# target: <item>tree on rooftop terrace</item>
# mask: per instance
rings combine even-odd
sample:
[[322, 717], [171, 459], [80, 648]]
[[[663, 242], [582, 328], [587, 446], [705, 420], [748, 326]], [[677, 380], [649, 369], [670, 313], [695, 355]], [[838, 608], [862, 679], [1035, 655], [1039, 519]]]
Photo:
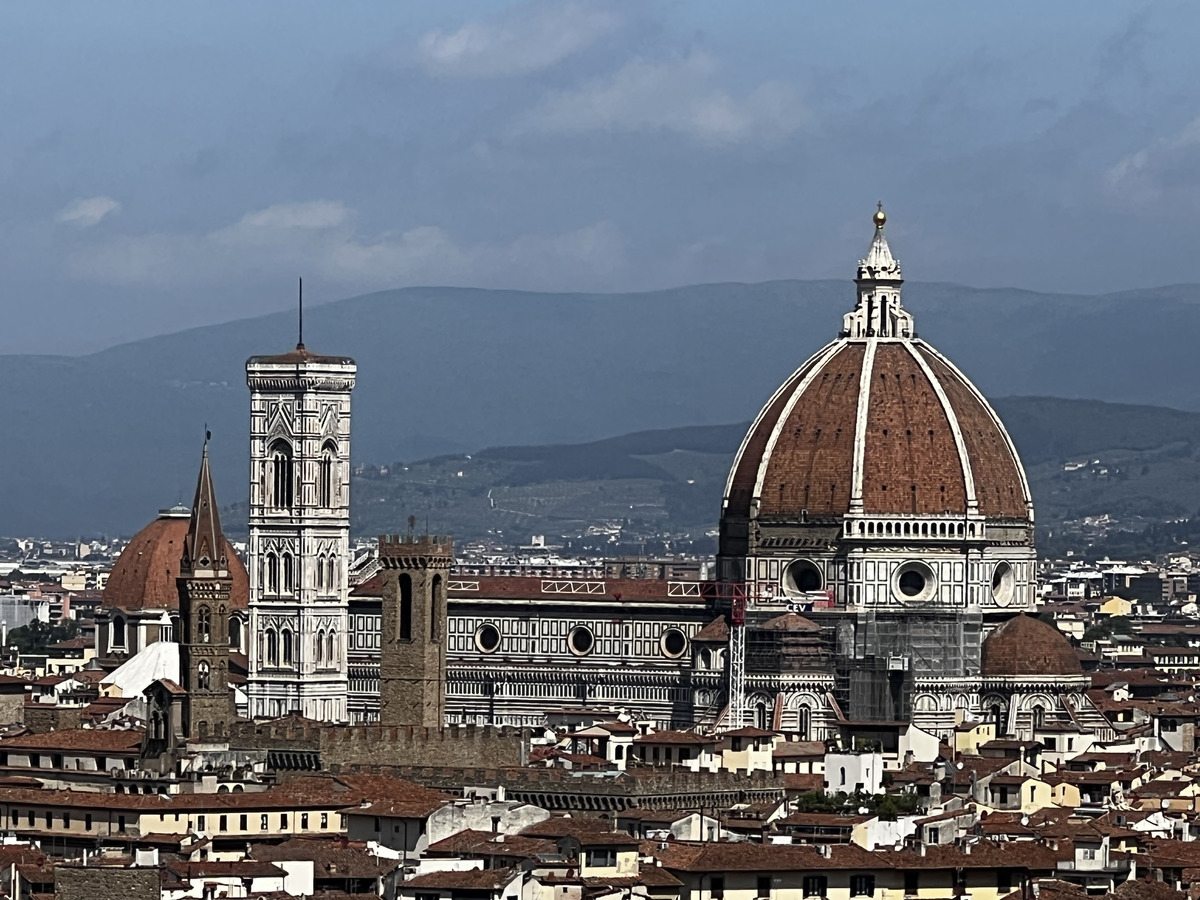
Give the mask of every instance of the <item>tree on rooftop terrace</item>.
[[77, 637], [79, 633], [79, 623], [75, 620], [68, 620], [52, 625], [35, 619], [29, 625], [16, 628], [8, 632], [7, 645], [16, 647], [21, 654], [43, 654], [51, 644]]
[[1083, 636], [1083, 640], [1094, 640], [1108, 638], [1115, 634], [1129, 635], [1133, 633], [1132, 624], [1126, 616], [1113, 616], [1098, 622], [1086, 630]]

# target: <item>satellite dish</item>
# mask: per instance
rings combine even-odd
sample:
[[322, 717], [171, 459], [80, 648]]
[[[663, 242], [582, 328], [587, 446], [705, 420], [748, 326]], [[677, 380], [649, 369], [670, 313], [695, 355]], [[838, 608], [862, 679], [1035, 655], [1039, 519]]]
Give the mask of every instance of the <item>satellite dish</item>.
[[858, 814], [865, 815], [869, 814], [869, 809], [864, 806], [858, 808]]
[[960, 761], [955, 764], [957, 770], [962, 770], [963, 768], [963, 763]]
[[1019, 823], [1023, 826], [1028, 826], [1030, 822], [1029, 815], [1022, 815]]
[[1160, 809], [1166, 810], [1170, 808], [1170, 801], [1165, 798], [1160, 801]]

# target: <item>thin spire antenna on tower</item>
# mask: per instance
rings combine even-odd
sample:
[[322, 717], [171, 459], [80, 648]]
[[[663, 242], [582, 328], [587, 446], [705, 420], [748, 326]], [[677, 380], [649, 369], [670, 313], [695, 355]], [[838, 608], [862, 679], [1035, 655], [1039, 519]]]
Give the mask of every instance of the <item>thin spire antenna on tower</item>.
[[304, 350], [303, 333], [303, 281], [301, 276], [298, 280], [298, 337], [297, 350]]

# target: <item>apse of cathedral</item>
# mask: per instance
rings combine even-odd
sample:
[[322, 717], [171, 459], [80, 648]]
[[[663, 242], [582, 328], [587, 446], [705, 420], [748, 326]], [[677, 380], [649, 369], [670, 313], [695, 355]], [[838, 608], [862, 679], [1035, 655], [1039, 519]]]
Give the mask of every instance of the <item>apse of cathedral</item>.
[[[856, 298], [829, 342], [796, 369], [762, 407], [735, 456], [721, 507], [716, 581], [471, 576], [453, 570], [450, 540], [409, 534], [381, 540], [379, 558], [351, 573], [349, 535], [350, 396], [357, 372], [353, 360], [296, 350], [247, 361], [251, 402], [248, 566], [231, 553], [219, 587], [229, 595], [228, 643], [248, 656], [244, 710], [254, 720], [293, 714], [332, 723], [543, 725], [549, 716], [618, 708], [659, 728], [735, 729], [744, 723], [822, 740], [847, 722], [912, 723], [945, 740], [963, 719], [995, 721], [1002, 735], [1061, 726], [1101, 734], [1111, 730], [1084, 694], [1087, 682], [1066, 637], [1034, 616], [1035, 564], [1033, 501], [1017, 451], [996, 412], [957, 366], [922, 339], [902, 300], [903, 275], [886, 238], [883, 208], [873, 215], [871, 242], [855, 274]], [[197, 661], [212, 655], [197, 645], [188, 592], [217, 590], [212, 584], [188, 587], [197, 562], [190, 543], [178, 591], [122, 557], [108, 586], [142, 598], [136, 611], [106, 599], [107, 656], [131, 644], [130, 616], [178, 629], [181, 610], [188, 620], [184, 653], [189, 683], [201, 684]], [[166, 517], [134, 539], [139, 555], [159, 553], [167, 531], [181, 540], [187, 519]], [[215, 721], [224, 713], [206, 700], [193, 706]]]

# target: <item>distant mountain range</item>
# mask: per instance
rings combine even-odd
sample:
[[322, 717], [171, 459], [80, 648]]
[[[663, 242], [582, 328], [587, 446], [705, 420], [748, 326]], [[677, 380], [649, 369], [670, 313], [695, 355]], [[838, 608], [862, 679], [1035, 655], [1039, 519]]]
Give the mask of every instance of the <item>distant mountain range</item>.
[[[361, 366], [355, 395], [354, 452], [356, 462], [388, 463], [499, 446], [564, 444], [653, 429], [718, 425], [750, 418], [785, 375], [834, 335], [853, 300], [853, 284], [843, 281], [698, 285], [653, 293], [612, 295], [548, 294], [444, 288], [417, 288], [373, 294], [314, 307], [306, 312], [306, 343], [317, 352], [352, 354]], [[294, 344], [294, 320], [278, 314], [136, 341], [85, 357], [1, 356], [0, 534], [63, 536], [134, 532], [162, 506], [190, 498], [205, 422], [214, 432], [212, 450], [222, 503], [245, 499], [248, 397], [242, 368], [248, 355], [284, 351]], [[1200, 357], [1191, 346], [1200, 330], [1200, 286], [1191, 285], [1095, 297], [911, 283], [904, 292], [921, 334], [953, 358], [989, 396], [1031, 394], [1199, 409]], [[1000, 402], [1030, 465], [1142, 442], [1139, 453], [1163, 446], [1161, 430], [1176, 435], [1179, 453], [1200, 435], [1195, 417], [1181, 411], [1116, 409], [1111, 416], [1038, 412], [1037, 401]], [[378, 502], [380, 517], [402, 523], [413, 510]], [[1171, 489], [1161, 499], [1161, 509], [1187, 508], [1186, 494]], [[719, 495], [697, 503], [715, 524]], [[355, 507], [369, 532], [378, 518]]]
[[[402, 464], [363, 467], [353, 486], [355, 531], [365, 534], [383, 533], [412, 515], [436, 530], [475, 540], [500, 531], [508, 542], [527, 542], [532, 534], [579, 536], [587, 526], [611, 521], [623, 525], [625, 541], [637, 545], [637, 534], [673, 533], [676, 545], [712, 546], [704, 537], [716, 527], [726, 474], [749, 423], [648, 431], [584, 444], [496, 448]], [[1117, 520], [1117, 528], [1140, 532], [1149, 523], [1194, 516], [1200, 508], [1200, 413], [1082, 400], [1017, 397], [993, 401], [1023, 456], [1035, 500], [1042, 549], [1083, 549], [1078, 520], [1107, 514]], [[1112, 546], [1122, 552], [1152, 552], [1157, 548], [1123, 538]], [[595, 536], [572, 545], [605, 547], [606, 536]], [[1162, 551], [1173, 545], [1172, 535], [1159, 536]]]

